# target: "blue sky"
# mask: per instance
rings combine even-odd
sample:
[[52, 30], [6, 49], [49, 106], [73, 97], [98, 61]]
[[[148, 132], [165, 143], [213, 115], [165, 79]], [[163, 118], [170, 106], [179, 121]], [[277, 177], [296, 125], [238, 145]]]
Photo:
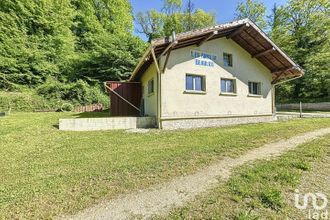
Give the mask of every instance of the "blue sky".
[[[223, 23], [228, 22], [234, 19], [235, 10], [236, 6], [240, 0], [193, 0], [195, 8], [201, 8], [206, 11], [215, 13], [217, 17], [217, 23]], [[156, 9], [160, 10], [162, 6], [162, 0], [131, 0], [133, 8], [134, 15], [140, 11], [146, 11], [150, 9]], [[269, 15], [270, 11], [274, 4], [281, 5], [285, 4], [288, 0], [258, 0], [265, 4], [268, 10]], [[137, 34], [135, 31], [135, 34], [145, 39], [143, 35]], [[186, 1], [184, 0], [184, 4]]]

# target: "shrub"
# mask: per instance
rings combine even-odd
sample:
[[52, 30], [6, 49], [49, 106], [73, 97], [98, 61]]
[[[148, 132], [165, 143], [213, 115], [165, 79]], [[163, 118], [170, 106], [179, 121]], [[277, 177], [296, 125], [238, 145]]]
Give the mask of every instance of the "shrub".
[[58, 101], [52, 100], [48, 100], [42, 97], [37, 95], [32, 91], [27, 90], [29, 91], [17, 92], [1, 92], [0, 95], [0, 111], [6, 111], [10, 109], [14, 111], [25, 111], [46, 110], [56, 110], [58, 105], [63, 104]]
[[34, 89], [21, 87], [21, 92], [0, 92], [0, 111], [6, 111], [10, 109], [14, 111], [34, 111], [38, 110], [61, 111], [72, 111], [75, 106], [101, 103], [105, 108], [109, 106], [109, 98], [102, 90], [100, 84], [90, 85], [81, 80], [71, 83], [64, 83], [49, 79], [46, 83]]
[[74, 106], [72, 104], [68, 103], [63, 103], [61, 107], [61, 111], [66, 112], [70, 112], [74, 110]]
[[61, 100], [70, 103], [75, 106], [80, 105], [85, 105], [90, 104], [101, 103], [105, 106], [109, 106], [109, 99], [105, 93], [101, 90], [101, 86], [97, 84], [93, 85], [89, 85], [89, 84], [81, 80], [71, 83], [64, 83], [49, 79], [46, 83], [42, 85], [37, 88], [37, 93], [42, 96], [48, 99]]

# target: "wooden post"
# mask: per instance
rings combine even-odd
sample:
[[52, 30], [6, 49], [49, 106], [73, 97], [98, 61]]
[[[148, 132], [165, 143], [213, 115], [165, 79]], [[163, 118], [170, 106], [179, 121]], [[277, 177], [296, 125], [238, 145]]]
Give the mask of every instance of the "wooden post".
[[300, 118], [302, 118], [302, 102], [300, 102]]

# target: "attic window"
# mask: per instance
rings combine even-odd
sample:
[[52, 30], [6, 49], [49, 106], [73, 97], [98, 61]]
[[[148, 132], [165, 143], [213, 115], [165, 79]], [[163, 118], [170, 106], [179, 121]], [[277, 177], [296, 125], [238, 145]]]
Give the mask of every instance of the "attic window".
[[233, 58], [232, 54], [227, 53], [223, 53], [223, 56], [224, 66], [231, 67], [233, 66]]
[[152, 79], [148, 81], [148, 94], [153, 94], [154, 92], [154, 80], [152, 77]]

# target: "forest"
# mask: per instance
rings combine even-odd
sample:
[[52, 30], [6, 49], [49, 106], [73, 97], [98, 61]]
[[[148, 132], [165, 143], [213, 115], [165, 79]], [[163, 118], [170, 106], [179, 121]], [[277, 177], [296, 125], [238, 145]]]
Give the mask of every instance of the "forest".
[[[69, 110], [74, 106], [95, 103], [102, 103], [106, 105], [109, 101], [101, 82], [112, 80], [127, 80], [148, 44], [140, 38], [134, 34], [134, 30], [143, 34], [149, 42], [153, 39], [170, 35], [173, 30], [177, 33], [183, 32], [216, 24], [216, 14], [211, 13], [195, 7], [192, 0], [185, 1], [179, 0], [163, 0], [163, 6], [161, 10], [151, 9], [146, 12], [133, 13], [132, 6], [129, 0], [0, 0], [0, 110], [5, 110], [9, 108], [26, 111], [42, 109], [63, 110], [63, 106]], [[277, 88], [277, 102], [304, 101], [329, 101], [330, 87], [330, 2], [326, 0], [289, 0], [287, 4], [280, 6], [274, 5], [271, 14], [267, 14], [267, 9], [261, 1], [247, 0], [238, 3], [234, 18], [239, 19], [248, 17], [267, 33], [275, 43], [279, 46], [305, 70], [305, 77], [283, 85]], [[221, 15], [221, 10], [216, 13]]]

